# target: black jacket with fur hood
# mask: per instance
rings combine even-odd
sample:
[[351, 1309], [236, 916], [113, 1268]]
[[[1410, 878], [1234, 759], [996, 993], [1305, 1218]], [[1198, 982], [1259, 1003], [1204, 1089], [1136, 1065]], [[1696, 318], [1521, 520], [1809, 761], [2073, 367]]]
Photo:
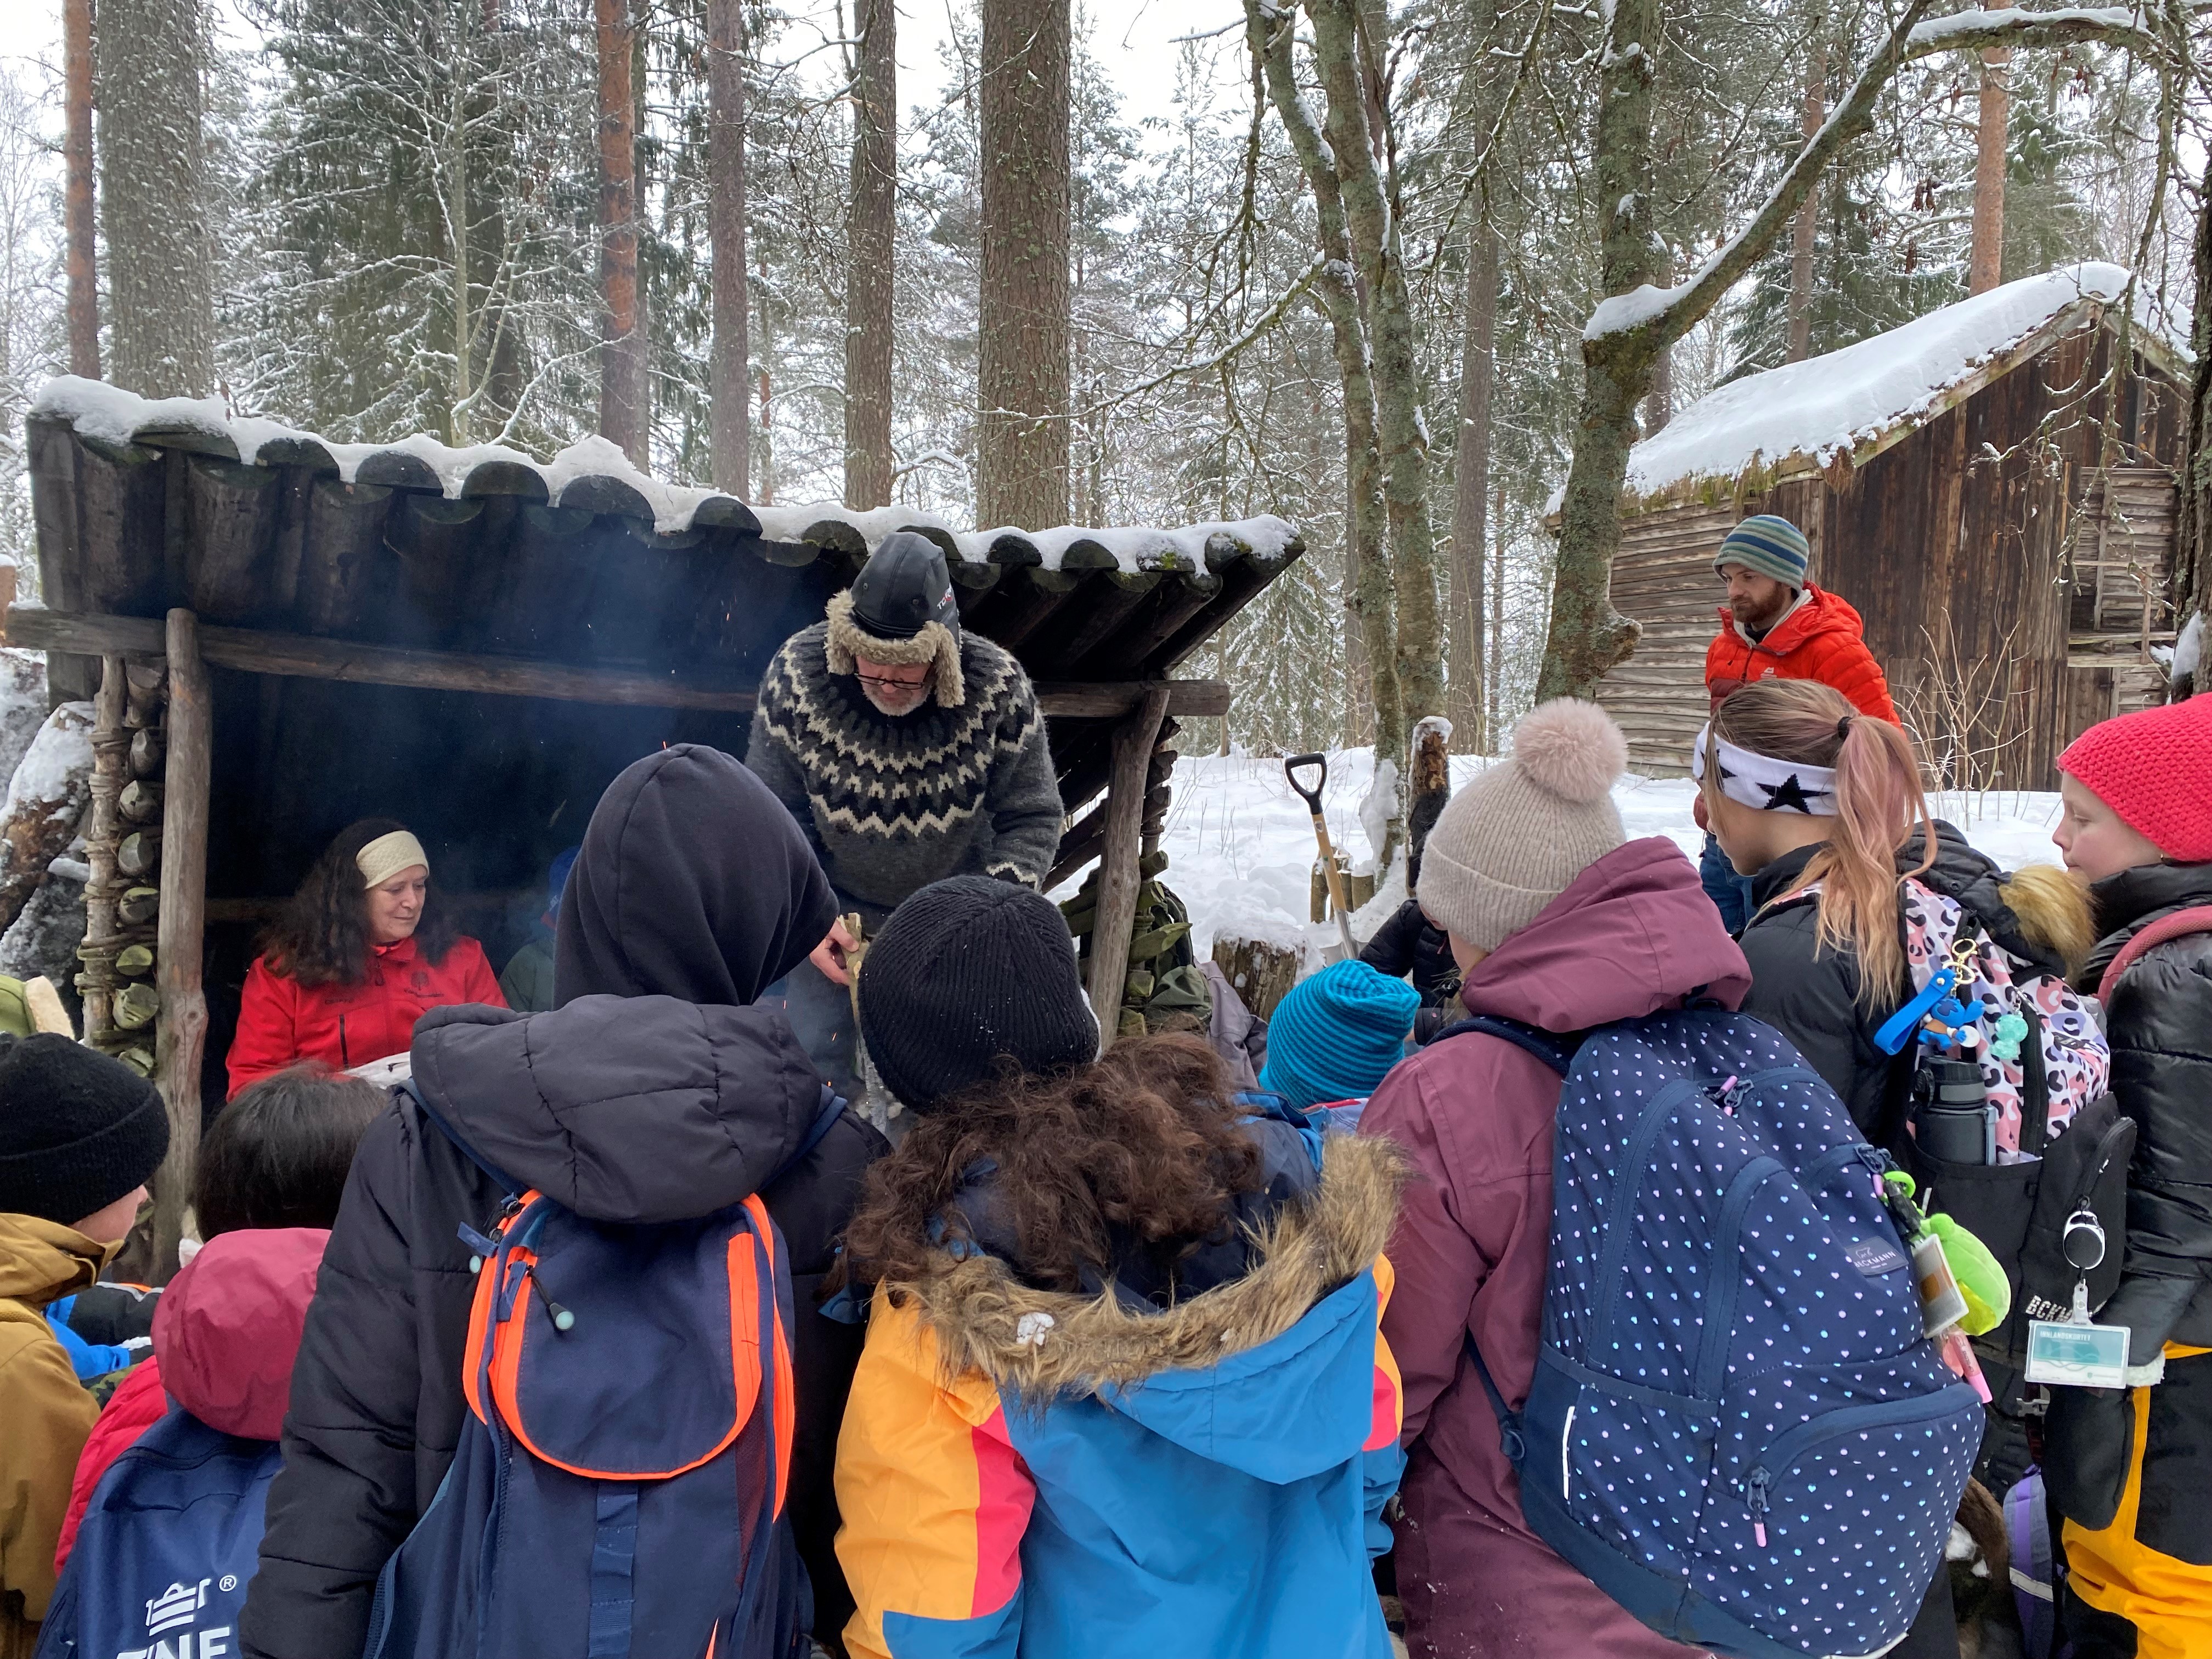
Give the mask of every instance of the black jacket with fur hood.
[[[1874, 1145], [1895, 1150], [1902, 1133], [1908, 1073], [1903, 1062], [1876, 1048], [1873, 1036], [1896, 1006], [1896, 999], [1868, 1009], [1858, 1001], [1861, 982], [1857, 960], [1850, 953], [1816, 948], [1817, 896], [1782, 898], [1801, 878], [1818, 845], [1798, 848], [1762, 868], [1753, 879], [1753, 916], [1737, 940], [1753, 971], [1753, 984], [1741, 1008], [1780, 1030], [1844, 1101], [1859, 1130]], [[2087, 915], [2077, 890], [2057, 870], [2033, 866], [2008, 876], [1948, 823], [1938, 822], [1936, 861], [1917, 878], [1926, 887], [1960, 903], [2001, 947], [2049, 975], [2065, 975], [2068, 952], [2087, 945]], [[1897, 854], [1900, 876], [1919, 863], [1923, 842], [1916, 831]]]
[[[880, 1134], [848, 1112], [801, 1160], [785, 1168], [820, 1115], [823, 1089], [781, 1011], [747, 1004], [803, 957], [830, 923], [828, 885], [785, 811], [739, 763], [714, 750], [680, 744], [638, 763], [617, 779], [594, 813], [563, 900], [556, 975], [558, 1008], [530, 1017], [477, 1006], [436, 1009], [418, 1025], [412, 1050], [414, 1081], [433, 1109], [493, 1164], [586, 1218], [647, 1222], [702, 1216], [760, 1191], [788, 1249], [795, 1303], [796, 1426], [787, 1508], [814, 1589], [817, 1628], [835, 1632], [851, 1607], [831, 1545], [838, 1522], [831, 1482], [836, 1437], [861, 1342], [859, 1329], [821, 1316], [817, 1293], [868, 1164], [887, 1150]], [[459, 1225], [483, 1228], [500, 1209], [502, 1189], [403, 1097], [369, 1130], [356, 1158], [306, 1323], [257, 1574], [240, 1623], [242, 1651], [270, 1659], [325, 1659], [362, 1652], [376, 1576], [431, 1501], [455, 1454], [465, 1411], [461, 1376], [474, 1285]]]

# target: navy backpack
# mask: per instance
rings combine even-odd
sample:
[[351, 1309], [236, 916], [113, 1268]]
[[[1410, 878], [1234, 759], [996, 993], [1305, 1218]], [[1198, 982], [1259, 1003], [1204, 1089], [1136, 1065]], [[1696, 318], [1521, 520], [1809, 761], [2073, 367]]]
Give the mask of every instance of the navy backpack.
[[210, 1427], [174, 1406], [106, 1470], [96, 1487], [39, 1635], [36, 1659], [233, 1659], [240, 1652], [236, 1623], [258, 1561], [268, 1486], [283, 1462], [277, 1443], [236, 1437]]
[[[532, 1191], [519, 1193], [408, 1089], [424, 1116], [513, 1194], [484, 1235], [464, 1228], [477, 1278], [462, 1377], [468, 1409], [453, 1461], [433, 1501], [380, 1574], [369, 1619], [368, 1659], [784, 1659], [808, 1652], [812, 1598], [783, 1504], [793, 1429], [793, 1295], [783, 1242], [757, 1194], [700, 1218], [656, 1224], [595, 1223]], [[829, 1093], [794, 1164], [817, 1144], [844, 1108]]]
[[1984, 1429], [1978, 1395], [1942, 1365], [1925, 1337], [1907, 1252], [1878, 1188], [1891, 1160], [1861, 1139], [1840, 1101], [1778, 1033], [1756, 1018], [1694, 1009], [1623, 1022], [1571, 1039], [1488, 1017], [1462, 1021], [1443, 1036], [1480, 1032], [1521, 1046], [1561, 1073], [1542, 1339], [1530, 1393], [1520, 1412], [1509, 1411], [1471, 1340], [1468, 1352], [1498, 1419], [1528, 1522], [1540, 1539], [1662, 1636], [1724, 1655], [1763, 1659], [1879, 1654], [1908, 1631], [1935, 1574]]

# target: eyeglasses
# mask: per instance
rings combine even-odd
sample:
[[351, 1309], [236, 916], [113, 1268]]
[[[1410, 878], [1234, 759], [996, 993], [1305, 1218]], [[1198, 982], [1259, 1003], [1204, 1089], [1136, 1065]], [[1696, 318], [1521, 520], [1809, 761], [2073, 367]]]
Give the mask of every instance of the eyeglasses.
[[927, 683], [927, 675], [921, 679], [911, 681], [866, 674], [855, 675], [864, 685], [890, 691], [921, 691]]

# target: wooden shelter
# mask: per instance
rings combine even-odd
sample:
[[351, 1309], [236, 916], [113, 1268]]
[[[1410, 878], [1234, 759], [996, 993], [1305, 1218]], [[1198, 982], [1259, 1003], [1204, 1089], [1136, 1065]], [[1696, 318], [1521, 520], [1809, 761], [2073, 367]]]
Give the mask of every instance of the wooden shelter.
[[[702, 741], [742, 755], [761, 672], [782, 640], [816, 620], [901, 514], [781, 515], [773, 537], [743, 501], [645, 479], [596, 439], [544, 465], [510, 452], [453, 452], [423, 438], [380, 448], [330, 444], [182, 399], [154, 404], [83, 380], [51, 386], [28, 423], [43, 605], [9, 609], [7, 642], [47, 651], [54, 697], [95, 699], [87, 939], [81, 952], [88, 1040], [151, 1072], [171, 1105], [178, 1156], [189, 1163], [203, 1108], [223, 1098], [222, 1063], [255, 934], [339, 828], [371, 813], [403, 817], [424, 841], [466, 927], [502, 962], [542, 908], [544, 872], [555, 853], [578, 842], [602, 790], [624, 765], [666, 742]], [[1180, 530], [957, 535], [931, 520], [915, 526], [946, 546], [964, 624], [1012, 650], [1036, 683], [1070, 822], [1053, 881], [1105, 859], [1091, 991], [1109, 1033], [1121, 1000], [1141, 854], [1157, 850], [1178, 718], [1224, 714], [1230, 688], [1171, 672], [1304, 550], [1291, 526], [1269, 519]]]
[[2189, 380], [2180, 350], [2142, 316], [2122, 307], [2127, 273], [2090, 264], [2013, 283], [1842, 350], [1732, 382], [1687, 408], [1632, 452], [1612, 600], [1645, 629], [1635, 655], [1602, 681], [1597, 696], [1627, 732], [1637, 770], [1679, 776], [1709, 708], [1701, 672], [1723, 596], [1711, 560], [1728, 528], [1749, 514], [1775, 513], [1803, 528], [1813, 548], [1812, 579], [1856, 607], [1902, 713], [1948, 787], [2056, 788], [2055, 757], [2087, 725], [2159, 700], [2164, 677], [2153, 650], [2174, 640], [2168, 595]]

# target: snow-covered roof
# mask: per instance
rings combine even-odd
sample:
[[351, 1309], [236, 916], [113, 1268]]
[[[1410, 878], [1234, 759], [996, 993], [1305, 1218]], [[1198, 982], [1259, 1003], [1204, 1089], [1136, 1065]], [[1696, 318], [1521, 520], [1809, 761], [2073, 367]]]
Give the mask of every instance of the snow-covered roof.
[[598, 434], [580, 439], [545, 463], [509, 446], [486, 444], [454, 447], [420, 433], [388, 444], [341, 443], [266, 418], [230, 415], [218, 398], [148, 398], [103, 382], [64, 375], [46, 382], [30, 414], [68, 421], [80, 434], [116, 444], [169, 442], [233, 456], [241, 463], [333, 467], [341, 480], [441, 492], [447, 497], [543, 493], [548, 504], [650, 518], [657, 532], [672, 535], [696, 527], [732, 528], [773, 540], [821, 542], [828, 526], [844, 526], [872, 550], [884, 537], [901, 530], [921, 529], [965, 562], [1030, 564], [1057, 572], [1077, 550], [1076, 566], [1121, 570], [1206, 572], [1237, 556], [1281, 562], [1304, 549], [1295, 527], [1274, 515], [1170, 528], [1062, 526], [1043, 531], [957, 529], [934, 513], [896, 507], [857, 513], [831, 502], [753, 508], [724, 492], [657, 480], [635, 466], [617, 447]]
[[[1635, 446], [1629, 460], [1625, 491], [1647, 503], [1683, 495], [1706, 481], [1731, 484], [1755, 468], [1773, 479], [1826, 471], [1840, 456], [1863, 463], [1957, 401], [1957, 393], [1990, 383], [2061, 335], [2100, 319], [2127, 290], [2130, 275], [2117, 264], [2089, 262], [2014, 281], [1833, 352], [1732, 381], [1675, 414], [1662, 430]], [[2163, 368], [2176, 368], [2187, 355], [2154, 320], [2138, 289], [2133, 343]]]

